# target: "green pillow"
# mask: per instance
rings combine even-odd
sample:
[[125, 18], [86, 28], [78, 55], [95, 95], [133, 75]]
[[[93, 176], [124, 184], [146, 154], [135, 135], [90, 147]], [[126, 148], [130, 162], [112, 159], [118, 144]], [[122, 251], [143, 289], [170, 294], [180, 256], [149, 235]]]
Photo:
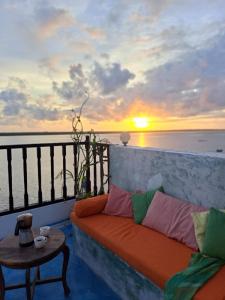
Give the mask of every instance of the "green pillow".
[[[193, 212], [191, 213], [194, 225], [195, 235], [196, 239], [200, 252], [202, 252], [204, 239], [205, 239], [205, 235], [206, 227], [208, 219], [209, 211], [205, 211], [201, 212]], [[221, 212], [225, 212], [225, 210], [220, 210]]]
[[160, 187], [160, 188], [153, 190], [147, 192], [143, 194], [139, 193], [140, 194], [133, 194], [131, 198], [132, 204], [133, 212], [135, 223], [140, 224], [141, 224], [147, 212], [149, 206], [153, 198], [155, 193], [158, 191], [164, 192], [163, 187]]
[[216, 257], [221, 259], [225, 259], [225, 213], [213, 208], [211, 208], [208, 217], [208, 221], [206, 227], [205, 238], [203, 244], [203, 248], [202, 253], [212, 257]]

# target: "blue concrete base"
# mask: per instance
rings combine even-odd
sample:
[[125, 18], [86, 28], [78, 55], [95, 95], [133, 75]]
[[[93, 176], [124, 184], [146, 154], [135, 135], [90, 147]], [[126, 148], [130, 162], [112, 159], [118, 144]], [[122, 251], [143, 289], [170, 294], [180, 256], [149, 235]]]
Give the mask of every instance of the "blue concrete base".
[[[70, 257], [67, 275], [68, 277], [68, 284], [71, 290], [71, 294], [67, 297], [64, 296], [63, 288], [61, 282], [37, 286], [35, 290], [35, 295], [33, 300], [65, 300], [63, 299], [72, 300], [120, 300], [120, 298], [107, 286], [105, 282], [92, 271], [80, 258], [75, 255], [76, 250], [72, 241], [72, 226], [70, 225], [63, 228], [63, 230], [67, 237], [67, 243], [70, 249]], [[62, 263], [62, 255], [60, 255], [48, 263], [41, 266], [41, 275], [43, 278], [47, 277], [60, 275]], [[24, 282], [25, 278], [25, 270], [14, 270], [6, 268], [3, 268], [3, 272], [5, 277], [6, 285], [13, 284], [20, 282]], [[26, 292], [24, 288], [16, 289], [17, 290], [6, 291], [5, 300], [26, 300]]]
[[76, 225], [73, 224], [74, 240], [75, 244], [76, 254], [89, 265], [92, 270], [97, 274], [102, 277], [107, 284], [109, 286], [124, 300], [159, 300], [163, 299], [163, 291], [156, 286], [145, 277], [141, 274], [135, 270], [113, 253], [101, 245], [79, 229]]

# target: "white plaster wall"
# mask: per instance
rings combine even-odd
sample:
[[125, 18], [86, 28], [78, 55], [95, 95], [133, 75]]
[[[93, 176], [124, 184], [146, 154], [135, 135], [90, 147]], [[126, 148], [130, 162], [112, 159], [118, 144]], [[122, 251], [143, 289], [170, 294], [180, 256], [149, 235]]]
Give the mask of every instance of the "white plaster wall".
[[74, 204], [74, 200], [69, 200], [67, 201], [53, 204], [45, 206], [14, 214], [7, 215], [3, 216], [0, 217], [0, 239], [4, 237], [9, 234], [13, 234], [15, 229], [16, 221], [17, 216], [26, 212], [29, 212], [33, 214], [33, 226], [31, 227], [38, 227], [63, 221], [64, 220], [68, 219], [73, 205]]
[[207, 207], [225, 208], [225, 154], [190, 153], [169, 151], [151, 148], [127, 147], [115, 145], [110, 145], [110, 165], [111, 181], [125, 189], [132, 191], [141, 190], [146, 191], [149, 178], [154, 175], [161, 173], [163, 180], [163, 185], [165, 192], [178, 198], [187, 200], [193, 203], [200, 204]]

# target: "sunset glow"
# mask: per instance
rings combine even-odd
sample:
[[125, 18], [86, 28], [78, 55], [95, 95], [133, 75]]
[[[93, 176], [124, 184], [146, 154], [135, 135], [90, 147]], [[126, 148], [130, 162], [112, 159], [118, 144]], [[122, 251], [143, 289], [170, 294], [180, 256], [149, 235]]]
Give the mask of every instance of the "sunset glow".
[[0, 29], [0, 38], [1, 42], [0, 53], [0, 131], [71, 131], [71, 110], [77, 111], [85, 98], [84, 91], [88, 92], [90, 97], [83, 110], [82, 119], [85, 130], [129, 130], [218, 129], [225, 129], [225, 86], [224, 82], [225, 70], [225, 25], [225, 2], [218, 0], [157, 1], [153, 0], [127, 1], [116, 0], [100, 1], [81, 0], [71, 1], [61, 0], [47, 1], [0, 0]]
[[149, 118], [145, 117], [135, 117], [133, 120], [136, 128], [141, 129], [145, 129], [149, 127]]

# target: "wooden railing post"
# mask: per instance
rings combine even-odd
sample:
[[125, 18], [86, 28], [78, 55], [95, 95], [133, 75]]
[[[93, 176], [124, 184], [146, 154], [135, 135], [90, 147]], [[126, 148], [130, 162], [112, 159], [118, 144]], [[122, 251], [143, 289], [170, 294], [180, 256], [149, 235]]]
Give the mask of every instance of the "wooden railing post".
[[24, 204], [25, 208], [27, 208], [29, 204], [28, 196], [28, 192], [27, 175], [27, 148], [22, 148], [23, 162], [23, 167], [24, 183]]
[[42, 203], [42, 184], [41, 169], [41, 148], [39, 145], [37, 148], [37, 160], [38, 176], [38, 202], [40, 206]]
[[11, 148], [8, 148], [7, 151], [8, 170], [8, 179], [9, 195], [9, 210], [12, 211], [13, 211], [14, 207], [13, 199], [12, 184], [12, 153]]
[[55, 201], [55, 195], [54, 180], [54, 147], [52, 144], [50, 147], [50, 156], [51, 172], [51, 201]]
[[66, 178], [66, 145], [63, 145], [62, 147], [63, 163], [63, 199], [66, 200], [67, 198], [67, 193]]
[[96, 145], [94, 142], [93, 146], [93, 150], [92, 148], [93, 154], [93, 171], [94, 187], [93, 185], [94, 191], [94, 196], [98, 195], [97, 194], [97, 172], [96, 157]]
[[77, 156], [77, 145], [76, 142], [73, 146], [74, 163], [74, 197], [76, 197], [78, 192], [78, 171]]
[[85, 141], [86, 157], [86, 192], [88, 195], [91, 191], [91, 187], [90, 174], [90, 138], [87, 134]]
[[110, 149], [108, 144], [107, 147], [107, 169], [108, 175], [107, 173], [108, 179], [108, 192], [109, 194], [110, 184], [110, 178], [111, 180], [110, 175]]
[[100, 145], [99, 148], [99, 154], [100, 170], [100, 185], [99, 194], [104, 194], [104, 163], [103, 156], [104, 154], [103, 145]]

